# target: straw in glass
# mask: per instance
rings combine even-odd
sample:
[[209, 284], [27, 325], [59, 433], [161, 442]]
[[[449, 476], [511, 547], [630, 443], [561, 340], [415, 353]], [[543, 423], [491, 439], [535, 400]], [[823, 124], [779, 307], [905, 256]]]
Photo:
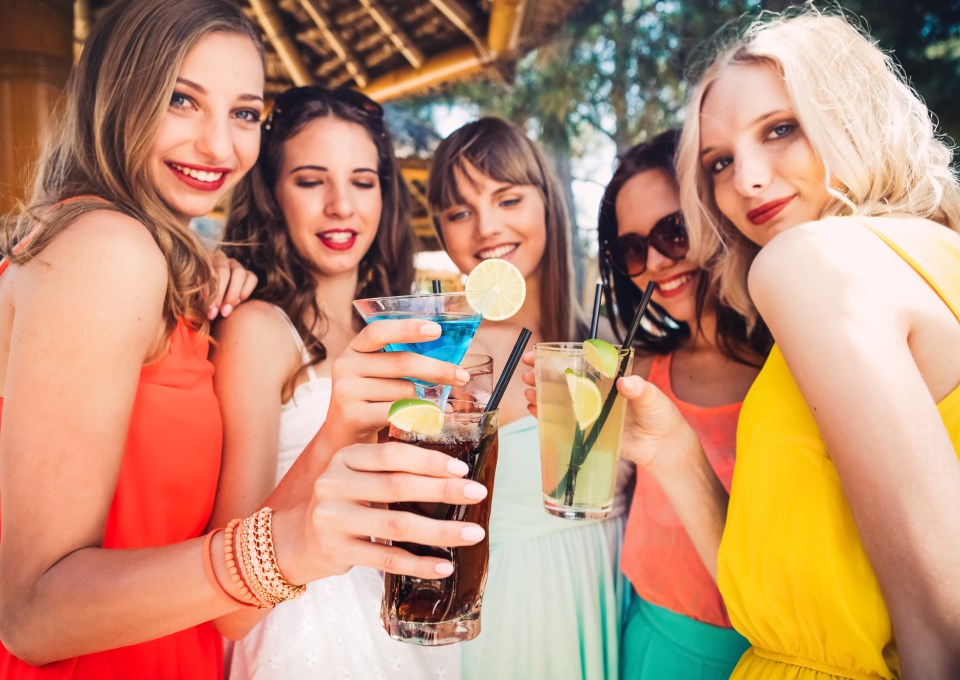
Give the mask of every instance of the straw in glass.
[[[586, 458], [596, 441], [612, 409], [618, 393], [617, 380], [625, 374], [628, 361], [629, 354], [625, 354], [620, 363], [610, 391], [603, 404], [599, 415], [588, 434], [584, 435], [577, 424], [576, 428], [569, 467], [556, 489], [564, 488], [564, 501], [567, 506], [573, 505], [573, 500], [577, 475]], [[647, 285], [628, 333], [621, 348], [629, 349], [633, 343], [639, 328], [640, 323], [657, 284], [652, 281]]]
[[530, 330], [524, 327], [521, 331], [515, 344], [506, 362], [503, 370], [493, 390], [486, 406], [483, 412], [489, 412], [498, 408], [499, 402], [502, 398], [508, 384], [518, 364], [524, 350], [532, 334]]

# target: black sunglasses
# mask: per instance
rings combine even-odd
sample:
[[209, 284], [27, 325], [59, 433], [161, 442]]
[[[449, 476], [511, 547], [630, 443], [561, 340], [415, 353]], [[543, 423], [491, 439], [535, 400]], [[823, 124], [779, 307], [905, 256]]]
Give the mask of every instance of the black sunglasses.
[[682, 215], [679, 211], [659, 219], [646, 237], [633, 233], [629, 233], [612, 240], [605, 250], [605, 254], [617, 271], [629, 277], [639, 276], [646, 271], [648, 250], [651, 246], [664, 256], [672, 260], [684, 259], [689, 250], [689, 238]]
[[273, 129], [278, 118], [286, 111], [293, 110], [306, 103], [313, 101], [339, 102], [356, 110], [376, 120], [383, 120], [384, 110], [380, 104], [358, 91], [343, 87], [331, 89], [320, 86], [304, 86], [287, 89], [276, 98], [274, 105], [263, 126], [264, 131], [268, 133]]

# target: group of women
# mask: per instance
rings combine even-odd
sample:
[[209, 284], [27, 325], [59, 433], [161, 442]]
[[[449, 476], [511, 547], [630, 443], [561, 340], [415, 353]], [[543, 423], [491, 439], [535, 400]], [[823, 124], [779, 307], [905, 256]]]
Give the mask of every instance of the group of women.
[[[420, 355], [379, 352], [386, 344], [437, 338], [437, 324], [413, 320], [358, 324], [352, 299], [409, 292], [414, 272], [405, 194], [380, 105], [354, 90], [302, 87], [281, 94], [265, 119], [263, 50], [258, 32], [230, 0], [134, 0], [115, 4], [100, 17], [69, 82], [64, 113], [42, 158], [30, 202], [0, 242], [0, 404], [0, 676], [12, 678], [197, 677], [273, 678], [348, 677], [477, 678], [956, 677], [960, 672], [960, 590], [953, 586], [960, 559], [960, 353], [960, 190], [928, 112], [885, 55], [842, 17], [809, 10], [759, 23], [712, 61], [693, 90], [684, 129], [654, 136], [624, 154], [600, 205], [600, 259], [611, 334], [622, 338], [649, 281], [657, 283], [633, 374], [617, 383], [629, 405], [617, 502], [608, 520], [570, 523], [542, 512], [531, 374], [515, 377], [501, 400], [500, 455], [490, 528], [490, 564], [480, 637], [457, 646], [426, 648], [394, 642], [378, 626], [381, 571], [438, 579], [451, 574], [450, 562], [406, 553], [389, 541], [466, 546], [485, 537], [478, 525], [425, 519], [385, 508], [390, 501], [474, 503], [487, 494], [456, 460], [400, 443], [376, 443], [392, 401], [414, 395], [408, 376], [456, 386], [470, 377], [461, 368]], [[456, 130], [436, 149], [427, 192], [440, 241], [463, 273], [492, 256], [511, 260], [527, 280], [527, 299], [514, 319], [482, 323], [471, 348], [502, 364], [520, 327], [530, 328], [533, 342], [583, 339], [587, 333], [573, 287], [569, 223], [558, 181], [541, 151], [512, 123], [485, 117]], [[223, 257], [213, 260], [187, 226], [232, 191]]]

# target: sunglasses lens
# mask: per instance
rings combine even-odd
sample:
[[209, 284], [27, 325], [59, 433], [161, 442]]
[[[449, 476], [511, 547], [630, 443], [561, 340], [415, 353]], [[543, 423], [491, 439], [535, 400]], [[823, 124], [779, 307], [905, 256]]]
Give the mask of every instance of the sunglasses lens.
[[678, 260], [686, 256], [689, 250], [689, 239], [683, 220], [678, 212], [661, 219], [651, 232], [649, 237], [652, 246], [665, 256], [671, 259]]
[[645, 271], [646, 263], [647, 245], [643, 239], [634, 234], [627, 234], [615, 240], [608, 251], [613, 265], [622, 273], [628, 276], [636, 276], [641, 274]]

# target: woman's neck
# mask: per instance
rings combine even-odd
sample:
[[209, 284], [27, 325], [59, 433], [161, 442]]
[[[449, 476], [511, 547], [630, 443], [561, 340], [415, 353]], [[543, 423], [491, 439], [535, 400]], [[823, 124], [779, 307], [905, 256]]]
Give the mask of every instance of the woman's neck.
[[331, 276], [316, 274], [314, 278], [316, 283], [315, 300], [330, 324], [345, 329], [352, 328], [354, 316], [352, 302], [356, 296], [358, 281], [358, 270], [355, 269], [342, 274]]

